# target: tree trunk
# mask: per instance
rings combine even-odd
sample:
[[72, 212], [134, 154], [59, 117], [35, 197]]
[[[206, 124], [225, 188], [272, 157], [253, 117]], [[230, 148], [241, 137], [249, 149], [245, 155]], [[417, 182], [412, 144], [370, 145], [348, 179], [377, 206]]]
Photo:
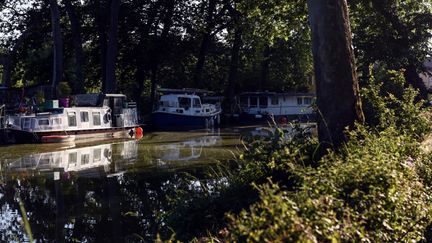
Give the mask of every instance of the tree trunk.
[[146, 70], [148, 70], [147, 60], [146, 58], [148, 53], [147, 52], [148, 38], [151, 27], [154, 23], [156, 16], [157, 16], [159, 7], [160, 7], [161, 1], [157, 1], [148, 11], [148, 16], [146, 24], [142, 24], [139, 26], [140, 36], [139, 41], [135, 49], [137, 54], [135, 60], [136, 63], [135, 80], [137, 84], [137, 89], [135, 95], [135, 99], [138, 103], [139, 106], [142, 106], [141, 101], [141, 96], [144, 90], [144, 82], [146, 78]]
[[112, 93], [116, 92], [117, 87], [115, 74], [116, 64], [117, 51], [118, 43], [117, 44], [118, 38], [118, 18], [119, 12], [120, 0], [112, 0], [111, 5], [110, 17], [109, 36], [107, 51], [106, 62], [106, 83], [104, 93]]
[[359, 94], [359, 90], [356, 72], [349, 18], [346, 0], [308, 0], [308, 5], [312, 37], [315, 74], [316, 78], [318, 114], [319, 118], [318, 123], [318, 131], [319, 139], [324, 148], [332, 147], [337, 148], [347, 139], [343, 131], [348, 127], [352, 128], [356, 121], [364, 122], [364, 119]]
[[101, 72], [100, 71], [101, 78], [102, 90], [103, 92], [106, 88], [105, 89], [106, 83], [106, 64], [107, 48], [106, 17], [106, 13], [105, 15], [106, 10], [105, 5], [100, 2], [99, 0], [95, 0], [94, 4], [95, 12], [94, 11], [95, 24], [97, 28], [98, 40], [99, 43]]
[[20, 47], [22, 47], [23, 42], [28, 38], [30, 32], [31, 31], [27, 30], [22, 33], [20, 37], [16, 40], [12, 50], [5, 54], [2, 58], [3, 71], [2, 74], [2, 83], [8, 87], [11, 85], [11, 75], [14, 64], [14, 62], [16, 58], [17, 53]]
[[263, 59], [261, 65], [261, 77], [258, 84], [258, 88], [259, 90], [263, 90], [266, 86], [268, 82], [269, 71], [270, 59], [270, 47], [267, 43], [264, 48], [263, 55]]
[[12, 62], [12, 57], [9, 53], [8, 55], [4, 55], [2, 58], [2, 64], [3, 68], [2, 75], [2, 84], [9, 88], [11, 80]]
[[69, 17], [71, 26], [72, 38], [74, 48], [75, 56], [75, 73], [76, 77], [72, 81], [71, 85], [75, 94], [80, 93], [84, 93], [84, 73], [83, 69], [84, 59], [82, 44], [81, 29], [81, 25], [79, 19], [73, 6], [70, 0], [65, 0], [64, 2], [67, 13]]
[[157, 73], [161, 55], [164, 53], [167, 47], [167, 38], [170, 30], [173, 23], [173, 16], [174, 10], [175, 0], [166, 0], [166, 4], [165, 6], [166, 12], [163, 23], [164, 25], [159, 42], [155, 45], [155, 51], [152, 56], [153, 56], [153, 60], [151, 66], [151, 108], [153, 109], [156, 97], [157, 77]]
[[206, 55], [210, 44], [211, 38], [211, 32], [213, 29], [215, 25], [214, 20], [214, 16], [216, 8], [216, 0], [209, 0], [209, 4], [207, 14], [206, 23], [206, 27], [203, 34], [199, 52], [197, 61], [194, 73], [193, 80], [195, 87], [199, 87], [202, 83], [202, 74], [204, 67]]
[[239, 57], [240, 49], [242, 42], [242, 31], [240, 27], [236, 26], [235, 29], [233, 44], [231, 52], [231, 60], [228, 79], [228, 85], [226, 93], [228, 98], [228, 103], [230, 106], [231, 112], [233, 112], [234, 106], [235, 89], [238, 70], [239, 62]]
[[61, 82], [63, 70], [63, 44], [60, 27], [60, 18], [57, 0], [50, 0], [51, 21], [52, 26], [53, 44], [54, 48], [53, 49], [54, 56], [53, 61], [53, 73], [51, 90], [51, 94], [52, 98], [56, 98], [57, 96], [56, 88], [59, 82]]

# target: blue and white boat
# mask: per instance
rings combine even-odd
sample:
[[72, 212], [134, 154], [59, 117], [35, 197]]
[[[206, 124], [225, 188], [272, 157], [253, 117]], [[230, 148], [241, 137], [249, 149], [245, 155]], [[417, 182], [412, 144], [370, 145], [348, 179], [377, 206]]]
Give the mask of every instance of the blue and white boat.
[[220, 106], [213, 104], [202, 104], [199, 96], [194, 94], [172, 94], [162, 95], [156, 108], [152, 114], [152, 119], [155, 126], [160, 129], [171, 128], [206, 128], [219, 125], [220, 121], [220, 116], [221, 110]]

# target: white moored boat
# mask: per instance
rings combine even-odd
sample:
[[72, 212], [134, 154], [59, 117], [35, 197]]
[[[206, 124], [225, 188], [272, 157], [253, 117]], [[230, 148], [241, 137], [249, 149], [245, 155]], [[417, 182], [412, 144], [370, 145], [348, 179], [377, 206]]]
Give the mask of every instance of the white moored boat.
[[185, 94], [169, 94], [161, 96], [157, 108], [152, 112], [152, 117], [154, 125], [159, 128], [183, 128], [196, 127], [201, 128], [218, 125], [220, 122], [220, 117], [221, 109], [219, 106], [212, 104], [202, 104], [199, 95], [191, 94], [183, 93]]
[[133, 137], [137, 134], [142, 134], [142, 130], [138, 124], [136, 106], [133, 102], [128, 103], [125, 95], [117, 94], [84, 94], [76, 96], [76, 106], [72, 107], [53, 107], [42, 113], [20, 114], [9, 116], [6, 123], [6, 126], [15, 141], [20, 143], [41, 142], [70, 142], [76, 140], [88, 138], [107, 137]]
[[237, 96], [237, 115], [242, 121], [246, 121], [266, 120], [273, 117], [276, 121], [285, 122], [293, 119], [308, 120], [314, 120], [315, 116], [315, 112], [312, 106], [316, 96], [312, 93], [286, 93], [264, 92], [245, 92]]

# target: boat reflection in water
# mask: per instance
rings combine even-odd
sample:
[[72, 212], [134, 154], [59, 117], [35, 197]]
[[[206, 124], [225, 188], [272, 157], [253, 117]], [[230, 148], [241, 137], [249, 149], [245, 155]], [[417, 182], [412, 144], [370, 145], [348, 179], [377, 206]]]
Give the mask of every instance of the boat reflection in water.
[[238, 136], [231, 138], [228, 134], [227, 136], [216, 133], [191, 132], [184, 136], [173, 136], [173, 134], [167, 132], [153, 133], [152, 136], [144, 137], [143, 142], [140, 146], [140, 154], [145, 155], [146, 156], [140, 156], [139, 166], [144, 166], [143, 170], [150, 169], [156, 169], [161, 170], [170, 169], [190, 168], [196, 166], [205, 166], [224, 159], [232, 159], [232, 153], [238, 140]]
[[202, 184], [210, 188], [215, 179], [208, 176], [212, 168], [208, 165], [218, 159], [231, 158], [239, 137], [230, 131], [222, 134], [202, 132], [174, 133], [161, 132], [149, 134], [142, 140], [92, 145], [85, 147], [70, 147], [64, 148], [33, 145], [26, 145], [11, 147], [0, 147], [0, 181], [4, 181], [0, 191], [0, 242], [18, 241], [25, 242], [30, 241], [25, 232], [18, 202], [22, 200], [22, 204], [29, 216], [28, 220], [35, 242], [153, 242], [161, 231], [171, 233], [164, 218], [159, 216], [172, 211], [172, 198], [176, 198], [179, 190], [191, 190]]
[[185, 161], [197, 159], [201, 157], [203, 152], [203, 147], [209, 147], [218, 145], [221, 141], [221, 137], [217, 136], [204, 136], [185, 141], [164, 145], [159, 145], [157, 149], [163, 154], [159, 160], [166, 161]]
[[[96, 177], [113, 174], [120, 173], [129, 165], [134, 163], [138, 156], [138, 142], [134, 140], [124, 142], [83, 147], [77, 148], [73, 146], [61, 151], [38, 153], [23, 156], [6, 163], [5, 170], [12, 172], [21, 172], [25, 173], [36, 172], [41, 173], [55, 171], [78, 173], [79, 176]], [[114, 161], [117, 163], [112, 163]]]
[[193, 134], [187, 137], [176, 137], [170, 140], [173, 136], [169, 133], [156, 133], [152, 138], [139, 142], [136, 140], [125, 141], [109, 144], [96, 145], [83, 147], [76, 147], [72, 145], [60, 151], [52, 151], [48, 152], [27, 154], [20, 157], [7, 159], [4, 168], [7, 173], [17, 173], [36, 176], [56, 171], [71, 173], [80, 177], [97, 177], [114, 176], [120, 173], [124, 173], [131, 169], [145, 170], [150, 168], [163, 169], [179, 167], [183, 168], [193, 165], [208, 164], [216, 159], [231, 158], [232, 154], [230, 149], [225, 149], [222, 137], [216, 133], [199, 133]]

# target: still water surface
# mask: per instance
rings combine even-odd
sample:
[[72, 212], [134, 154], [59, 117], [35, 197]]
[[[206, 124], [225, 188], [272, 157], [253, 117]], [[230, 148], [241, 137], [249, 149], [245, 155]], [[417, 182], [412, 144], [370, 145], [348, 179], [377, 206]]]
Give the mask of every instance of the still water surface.
[[[184, 177], [209, 180], [207, 170], [217, 162], [232, 159], [239, 150], [240, 134], [248, 130], [231, 128], [212, 131], [175, 132], [161, 132], [147, 133], [141, 140], [115, 141], [106, 141], [95, 143], [79, 144], [19, 145], [0, 147], [0, 242], [20, 242], [29, 240], [25, 225], [29, 226], [27, 232], [31, 230], [33, 238], [39, 242], [123, 242], [145, 242], [152, 241], [156, 233], [164, 227], [163, 217], [159, 217], [169, 206], [167, 195], [175, 196], [175, 192], [184, 184]], [[21, 215], [25, 210], [29, 223], [23, 224], [25, 220]]]

